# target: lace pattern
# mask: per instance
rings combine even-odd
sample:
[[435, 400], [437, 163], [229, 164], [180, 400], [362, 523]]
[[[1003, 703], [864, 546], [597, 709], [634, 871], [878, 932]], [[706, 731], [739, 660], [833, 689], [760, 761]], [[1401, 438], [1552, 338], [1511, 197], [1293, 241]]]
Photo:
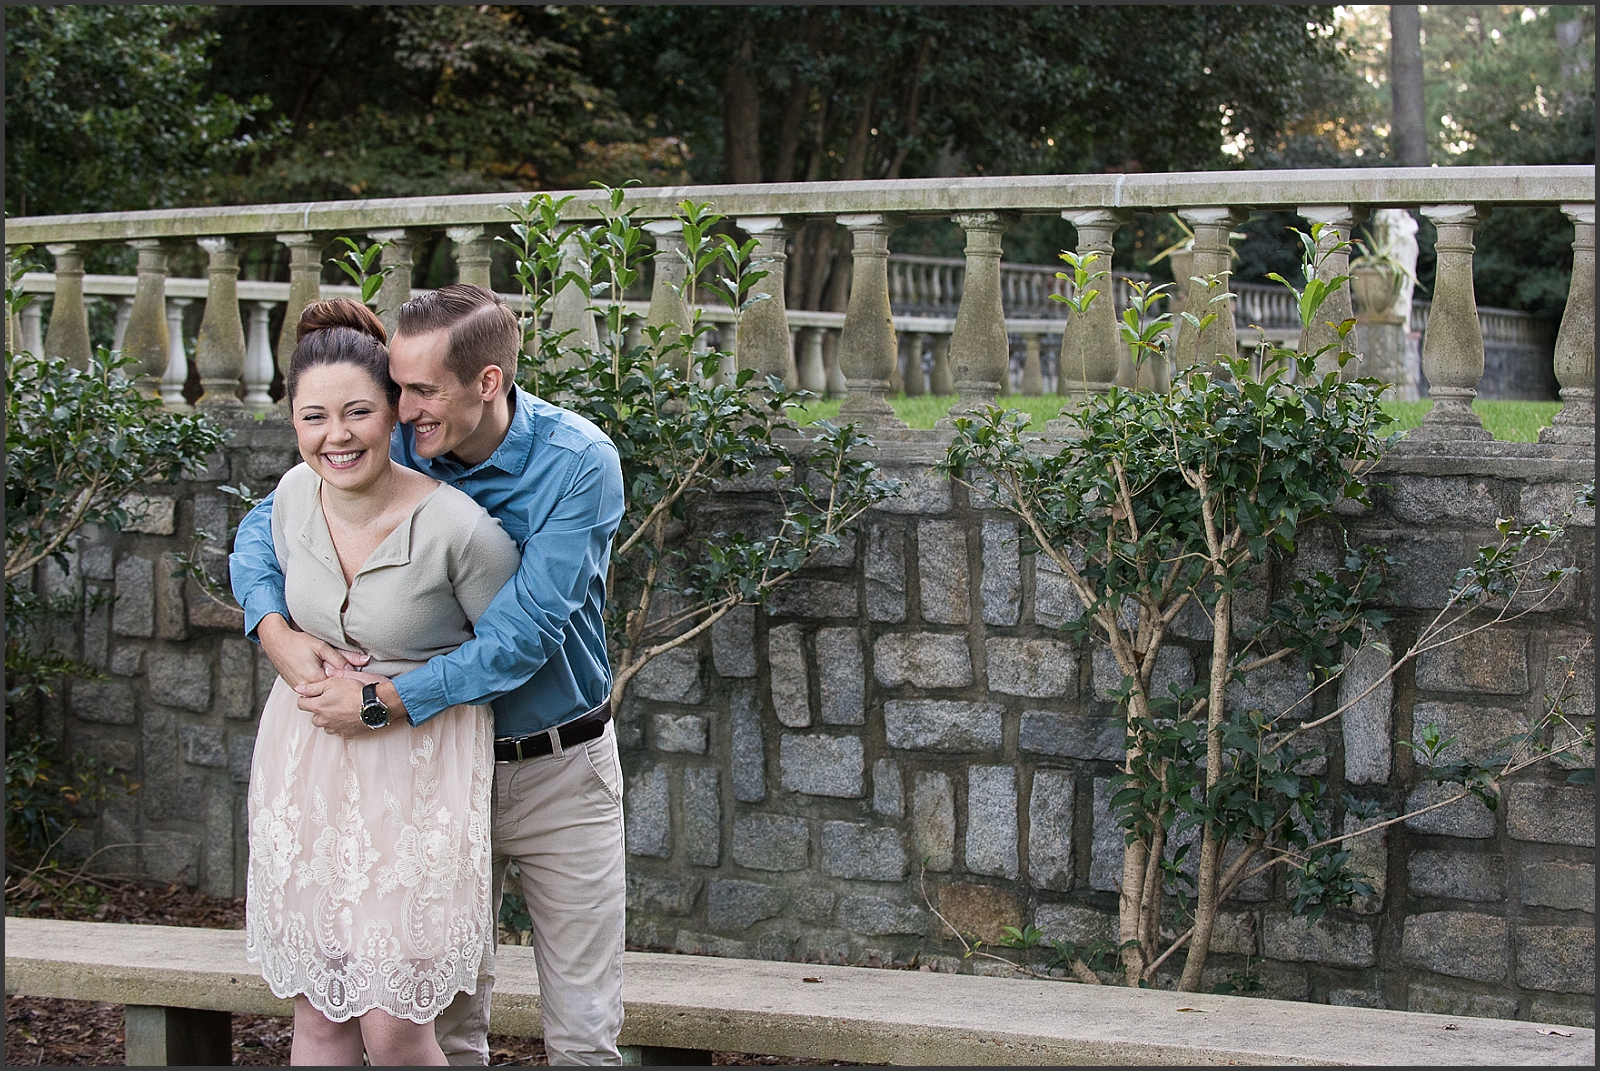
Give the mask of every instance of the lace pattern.
[[250, 846], [247, 879], [246, 949], [277, 997], [304, 994], [328, 1019], [341, 1022], [375, 1008], [418, 1023], [430, 1021], [460, 991], [472, 992], [490, 925], [490, 717], [486, 707], [453, 707], [418, 727], [396, 725], [369, 739], [347, 741], [310, 727], [294, 703], [294, 695], [280, 679], [263, 711], [253, 762], [249, 798]]

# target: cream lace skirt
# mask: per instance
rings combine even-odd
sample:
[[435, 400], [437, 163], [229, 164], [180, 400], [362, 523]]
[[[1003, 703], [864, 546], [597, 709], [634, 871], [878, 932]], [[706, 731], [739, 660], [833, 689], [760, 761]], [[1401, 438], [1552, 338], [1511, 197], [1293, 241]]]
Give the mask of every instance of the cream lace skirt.
[[347, 740], [315, 728], [287, 684], [278, 679], [261, 715], [250, 778], [246, 950], [278, 997], [304, 994], [328, 1019], [341, 1022], [375, 1008], [418, 1023], [431, 1021], [459, 991], [472, 992], [490, 926], [490, 815], [492, 718], [488, 706], [454, 706], [414, 729], [403, 721], [365, 738]]

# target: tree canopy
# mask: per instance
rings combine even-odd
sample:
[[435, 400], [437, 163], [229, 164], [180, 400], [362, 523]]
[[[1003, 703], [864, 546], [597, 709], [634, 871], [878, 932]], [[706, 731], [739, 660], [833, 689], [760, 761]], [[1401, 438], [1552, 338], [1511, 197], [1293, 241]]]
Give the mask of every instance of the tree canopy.
[[679, 137], [695, 149], [691, 170], [700, 181], [778, 181], [971, 173], [1028, 173], [1203, 169], [1236, 163], [1222, 147], [1232, 132], [1275, 133], [1312, 105], [1311, 92], [1342, 64], [1332, 7], [1200, 7], [1008, 6], [983, 8], [928, 6], [695, 7], [630, 5], [593, 21], [595, 46], [584, 53], [595, 83], [612, 87], [623, 107], [654, 132]]
[[[26, 215], [168, 206], [567, 188], [637, 179], [649, 185], [958, 175], [1386, 165], [1388, 158], [1387, 9], [1379, 6], [604, 6], [242, 6], [9, 6], [6, 15], [6, 212]], [[1428, 6], [1422, 17], [1430, 144], [1435, 163], [1592, 163], [1594, 7]], [[1569, 229], [1550, 210], [1497, 213], [1480, 232], [1480, 302], [1554, 312], [1564, 299]], [[1289, 215], [1252, 220], [1252, 248], [1237, 277], [1292, 268], [1297, 243], [1283, 231]], [[1032, 220], [1006, 237], [1007, 256], [1048, 263], [1072, 236], [1062, 220]], [[833, 302], [822, 233], [808, 234], [794, 266], [802, 304]], [[1172, 222], [1149, 217], [1118, 241], [1118, 265], [1136, 267], [1180, 236]], [[958, 236], [920, 223], [896, 232], [897, 248], [954, 253]], [[1424, 224], [1422, 277], [1431, 274], [1431, 230]]]

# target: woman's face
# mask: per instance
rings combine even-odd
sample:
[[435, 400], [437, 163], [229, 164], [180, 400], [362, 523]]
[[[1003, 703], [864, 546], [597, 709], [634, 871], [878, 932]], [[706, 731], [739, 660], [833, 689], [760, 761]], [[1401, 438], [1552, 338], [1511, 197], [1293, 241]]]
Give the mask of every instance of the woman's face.
[[343, 490], [358, 491], [368, 487], [388, 470], [390, 438], [397, 418], [380, 385], [364, 370], [352, 364], [335, 363], [312, 368], [299, 375], [293, 406], [293, 418], [301, 457], [325, 482]]

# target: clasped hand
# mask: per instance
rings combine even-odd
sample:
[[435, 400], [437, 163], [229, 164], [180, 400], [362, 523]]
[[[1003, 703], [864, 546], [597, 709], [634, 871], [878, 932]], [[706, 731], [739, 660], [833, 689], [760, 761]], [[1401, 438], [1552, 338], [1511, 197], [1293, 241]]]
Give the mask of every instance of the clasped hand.
[[342, 651], [309, 634], [294, 629], [280, 615], [270, 614], [259, 625], [258, 634], [264, 649], [283, 678], [299, 694], [298, 708], [312, 715], [312, 724], [331, 734], [352, 738], [373, 732], [360, 718], [363, 686], [367, 684], [387, 684], [389, 679], [360, 669], [369, 659], [364, 653]]

